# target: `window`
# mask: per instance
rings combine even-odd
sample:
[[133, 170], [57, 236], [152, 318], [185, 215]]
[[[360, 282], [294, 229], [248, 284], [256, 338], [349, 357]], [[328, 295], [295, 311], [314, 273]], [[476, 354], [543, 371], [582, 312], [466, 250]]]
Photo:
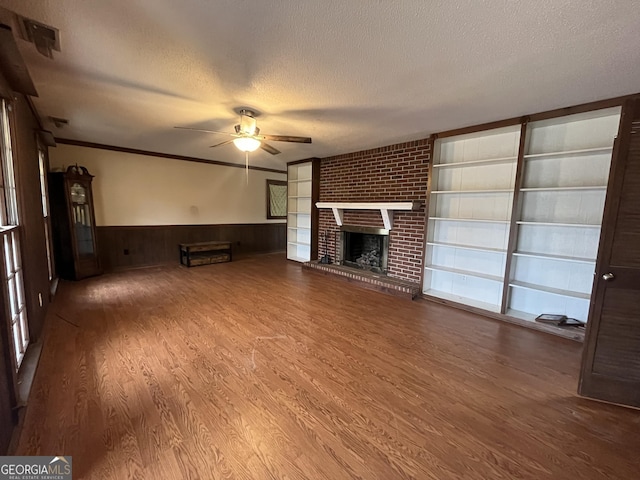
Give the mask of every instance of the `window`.
[[286, 218], [287, 206], [287, 181], [267, 180], [267, 219], [281, 219]]
[[9, 106], [3, 98], [1, 105], [0, 118], [0, 150], [2, 167], [0, 171], [0, 190], [0, 234], [2, 238], [2, 259], [4, 264], [2, 281], [8, 305], [7, 312], [10, 318], [10, 328], [12, 340], [12, 349], [15, 371], [19, 369], [27, 347], [29, 343], [29, 335], [24, 290], [19, 232], [18, 228], [19, 222], [17, 198], [9, 117]]

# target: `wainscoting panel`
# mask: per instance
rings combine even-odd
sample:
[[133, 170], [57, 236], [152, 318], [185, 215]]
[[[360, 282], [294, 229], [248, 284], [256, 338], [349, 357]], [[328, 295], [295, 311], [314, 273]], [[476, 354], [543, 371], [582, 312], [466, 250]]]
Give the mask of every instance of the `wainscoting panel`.
[[174, 263], [179, 264], [179, 244], [217, 240], [231, 241], [234, 256], [258, 253], [265, 253], [285, 250], [286, 242], [286, 223], [269, 223], [265, 224], [184, 225], [152, 226], [97, 226], [98, 249], [102, 268], [106, 271]]

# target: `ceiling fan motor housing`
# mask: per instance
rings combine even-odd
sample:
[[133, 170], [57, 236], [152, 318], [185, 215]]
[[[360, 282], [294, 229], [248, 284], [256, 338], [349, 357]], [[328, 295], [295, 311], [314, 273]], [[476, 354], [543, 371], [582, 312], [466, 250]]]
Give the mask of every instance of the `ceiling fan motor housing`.
[[258, 134], [259, 130], [257, 127], [257, 121], [252, 115], [248, 115], [247, 112], [253, 114], [253, 112], [242, 110], [241, 113], [240, 124], [236, 126], [236, 133], [240, 133], [245, 134], [250, 136]]

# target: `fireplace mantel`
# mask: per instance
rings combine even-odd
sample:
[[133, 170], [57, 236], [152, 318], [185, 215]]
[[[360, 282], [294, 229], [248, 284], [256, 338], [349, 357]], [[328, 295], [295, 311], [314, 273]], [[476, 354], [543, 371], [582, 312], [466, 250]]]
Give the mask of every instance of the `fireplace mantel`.
[[404, 211], [419, 210], [423, 203], [419, 201], [411, 201], [409, 202], [317, 202], [316, 207], [320, 209], [332, 209], [337, 225], [342, 227], [343, 223], [343, 210], [379, 210], [381, 214], [385, 229], [391, 230], [393, 225], [393, 211]]

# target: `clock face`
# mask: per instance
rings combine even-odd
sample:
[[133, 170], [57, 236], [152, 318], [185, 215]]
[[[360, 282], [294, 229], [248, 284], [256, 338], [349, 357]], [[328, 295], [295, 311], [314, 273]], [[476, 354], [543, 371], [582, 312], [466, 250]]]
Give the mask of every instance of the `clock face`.
[[74, 183], [70, 188], [70, 194], [72, 202], [78, 204], [85, 204], [87, 200], [86, 197], [86, 190], [83, 186], [78, 183]]

